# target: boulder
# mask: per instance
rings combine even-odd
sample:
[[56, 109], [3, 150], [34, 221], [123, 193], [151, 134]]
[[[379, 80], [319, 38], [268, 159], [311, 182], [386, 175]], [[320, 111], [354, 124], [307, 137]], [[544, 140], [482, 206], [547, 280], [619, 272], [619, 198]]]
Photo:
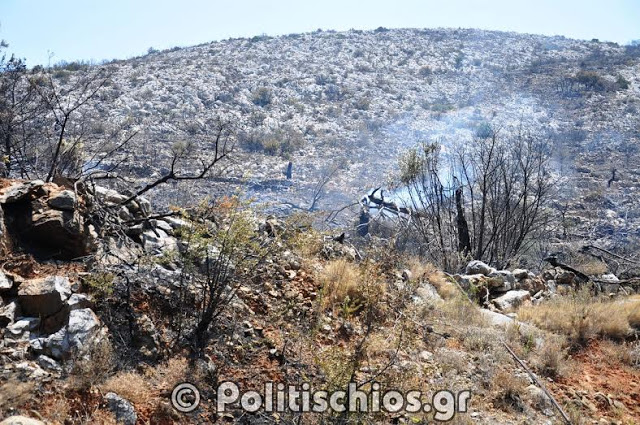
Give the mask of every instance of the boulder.
[[112, 392], [108, 392], [104, 397], [110, 410], [114, 413], [118, 424], [131, 425], [135, 425], [137, 419], [137, 415], [133, 406], [129, 401]]
[[176, 239], [170, 236], [164, 231], [160, 229], [150, 229], [142, 233], [141, 237], [145, 251], [155, 254], [161, 254], [166, 251], [177, 250], [178, 248]]
[[543, 271], [541, 277], [546, 281], [551, 280], [555, 280], [557, 274], [555, 269], [547, 269]]
[[0, 270], [0, 293], [8, 291], [12, 289], [13, 287], [13, 279], [12, 279]]
[[62, 310], [67, 300], [71, 294], [71, 286], [69, 281], [66, 277], [56, 276], [50, 276], [45, 278], [29, 280], [21, 284], [18, 293], [18, 302], [24, 315], [35, 317], [45, 317], [50, 316]]
[[469, 290], [473, 286], [480, 286], [483, 284], [485, 277], [483, 274], [474, 274], [472, 275], [454, 275], [454, 278], [460, 285], [464, 290]]
[[45, 183], [40, 180], [35, 180], [29, 182], [17, 183], [4, 190], [3, 194], [0, 197], [0, 204], [8, 204], [15, 203], [21, 201], [27, 197], [30, 193], [37, 191], [43, 187]]
[[158, 221], [163, 221], [167, 223], [175, 230], [179, 229], [188, 225], [186, 221], [182, 219], [177, 217], [170, 216], [168, 217], [164, 217]]
[[114, 190], [106, 188], [99, 186], [95, 186], [95, 195], [97, 199], [107, 203], [114, 204], [120, 204], [129, 198], [124, 195], [120, 194]]
[[492, 300], [493, 305], [500, 310], [504, 312], [509, 311], [513, 311], [526, 302], [531, 300], [531, 295], [529, 291], [523, 290], [516, 290], [514, 291], [510, 291], [501, 296], [496, 298]]
[[151, 213], [151, 205], [150, 201], [143, 197], [138, 197], [136, 200], [139, 206], [140, 210], [145, 217], [148, 217]]
[[52, 371], [55, 372], [62, 372], [62, 367], [53, 359], [47, 356], [43, 355], [39, 355], [36, 360], [39, 366], [46, 370]]
[[69, 310], [75, 310], [79, 309], [90, 308], [93, 306], [93, 302], [91, 300], [88, 295], [84, 294], [74, 293], [68, 298], [67, 305], [69, 306]]
[[513, 275], [510, 271], [503, 270], [492, 272], [486, 279], [487, 285], [489, 289], [493, 292], [506, 292], [515, 288], [515, 279]]
[[518, 285], [518, 289], [526, 290], [530, 292], [530, 294], [534, 294], [546, 288], [545, 282], [541, 278], [537, 277], [531, 278], [530, 277], [519, 281]]
[[100, 321], [92, 310], [88, 308], [84, 308], [85, 309], [72, 310], [69, 315], [69, 319], [67, 327], [67, 336], [71, 349], [80, 350], [96, 334], [100, 327]]
[[545, 282], [545, 286], [548, 291], [553, 294], [554, 293], [557, 291], [557, 282], [554, 280], [549, 280]]
[[494, 277], [498, 276], [502, 277], [505, 281], [510, 283], [515, 285], [516, 279], [514, 275], [511, 271], [505, 270], [500, 270], [494, 272], [489, 275], [489, 277]]
[[94, 247], [94, 240], [84, 225], [84, 221], [79, 213], [72, 211], [52, 209], [40, 199], [36, 199], [29, 204], [11, 208], [11, 211], [6, 210], [7, 228], [14, 237], [13, 243], [39, 258], [68, 260], [87, 255]]
[[153, 323], [149, 317], [145, 315], [137, 316], [135, 323], [135, 331], [133, 337], [133, 344], [144, 357], [148, 359], [154, 359], [158, 357], [159, 338], [158, 333]]
[[173, 227], [168, 223], [166, 221], [160, 220], [153, 220], [154, 222], [154, 227], [162, 230], [169, 235], [173, 235], [174, 231]]
[[37, 338], [30, 340], [31, 348], [37, 353], [43, 353], [57, 360], [65, 359], [74, 352], [81, 351], [86, 344], [94, 339], [100, 327], [100, 324], [98, 319], [91, 309], [85, 308], [70, 311], [69, 315], [68, 324], [49, 336]]
[[467, 275], [481, 274], [487, 276], [496, 271], [496, 270], [485, 263], [479, 260], [475, 260], [468, 263], [465, 271]]
[[67, 335], [67, 330], [65, 326], [56, 332], [46, 337], [35, 338], [29, 341], [32, 350], [37, 353], [45, 353], [52, 358], [59, 360], [65, 358], [70, 351], [70, 347]]
[[600, 280], [604, 283], [611, 284], [617, 284], [620, 282], [618, 278], [618, 277], [613, 274], [609, 273], [610, 274], [605, 274], [600, 277], [599, 280]]
[[24, 341], [28, 340], [31, 336], [31, 332], [36, 331], [39, 327], [40, 323], [40, 319], [36, 318], [21, 318], [5, 328], [4, 336], [11, 339]]
[[121, 220], [126, 221], [130, 221], [134, 220], [134, 216], [126, 206], [122, 206], [118, 211], [118, 216]]
[[514, 269], [512, 273], [515, 278], [515, 279], [520, 280], [526, 279], [529, 277], [529, 273], [528, 270], [524, 269]]
[[557, 271], [556, 277], [555, 279], [558, 284], [562, 284], [567, 285], [573, 284], [576, 276], [573, 272], [560, 269], [562, 270]]
[[74, 211], [77, 200], [74, 192], [70, 190], [64, 190], [50, 197], [47, 203], [51, 208], [59, 210]]
[[413, 301], [417, 301], [419, 305], [420, 304], [425, 302], [430, 303], [437, 301], [441, 301], [442, 299], [438, 293], [435, 287], [429, 283], [423, 281], [416, 290], [416, 294], [417, 298]]
[[0, 310], [0, 329], [7, 326], [14, 321], [14, 320], [19, 314], [19, 308], [16, 302], [13, 301], [8, 304], [1, 307]]

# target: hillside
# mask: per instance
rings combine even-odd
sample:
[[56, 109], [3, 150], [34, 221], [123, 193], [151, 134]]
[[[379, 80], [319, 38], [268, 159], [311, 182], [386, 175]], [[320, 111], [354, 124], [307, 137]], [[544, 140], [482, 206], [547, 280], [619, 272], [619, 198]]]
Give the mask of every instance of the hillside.
[[[260, 36], [150, 52], [146, 56], [100, 64], [62, 63], [50, 68], [12, 69], [3, 58], [2, 92], [18, 96], [0, 98], [0, 129], [4, 140], [0, 174], [0, 416], [9, 424], [151, 423], [344, 424], [368, 423], [541, 424], [631, 424], [640, 421], [640, 260], [640, 200], [640, 47], [554, 37], [464, 29], [378, 29], [374, 31], [321, 31], [277, 37]], [[348, 392], [351, 382], [371, 397], [376, 390], [419, 391], [415, 406], [377, 411], [274, 412], [230, 403], [224, 413], [217, 404], [226, 383], [261, 392], [266, 384], [307, 385], [314, 391]], [[186, 381], [197, 388], [177, 394]]]
[[[271, 38], [234, 39], [187, 48], [151, 53], [142, 57], [104, 65], [112, 71], [109, 87], [100, 95], [101, 117], [113, 124], [129, 126], [140, 131], [130, 147], [132, 168], [141, 177], [167, 170], [171, 144], [194, 135], [199, 123], [215, 117], [230, 120], [236, 129], [238, 150], [220, 185], [208, 180], [188, 191], [168, 190], [165, 202], [178, 203], [198, 199], [231, 182], [245, 194], [284, 214], [310, 207], [319, 182], [327, 181], [317, 207], [325, 210], [357, 200], [373, 187], [388, 185], [395, 174], [399, 155], [420, 141], [437, 141], [446, 146], [468, 143], [487, 124], [508, 135], [524, 127], [549, 141], [557, 184], [556, 205], [562, 205], [572, 233], [598, 239], [616, 234], [618, 240], [635, 239], [637, 174], [639, 71], [638, 49], [608, 43], [579, 41], [563, 38], [472, 30], [378, 30], [374, 31], [318, 32]], [[54, 75], [62, 82], [73, 79], [73, 72], [60, 68]], [[609, 188], [606, 184], [616, 167], [618, 182]], [[292, 164], [292, 180], [283, 177], [289, 160]], [[595, 205], [598, 214], [587, 214]]]
[[[354, 196], [362, 193], [361, 180], [373, 185], [386, 179], [386, 172], [393, 169], [398, 153], [423, 138], [470, 139], [477, 127], [484, 122], [502, 126], [518, 126], [521, 120], [553, 138], [558, 145], [558, 165], [569, 177], [578, 165], [611, 167], [615, 164], [591, 164], [601, 153], [635, 145], [638, 127], [635, 105], [638, 95], [638, 59], [622, 47], [604, 43], [474, 30], [381, 30], [372, 32], [320, 32], [274, 38], [264, 37], [223, 41], [189, 48], [153, 53], [143, 57], [114, 63], [113, 85], [105, 96], [114, 103], [109, 109], [110, 120], [141, 120], [150, 141], [170, 123], [186, 119], [207, 119], [213, 115], [230, 115], [241, 130], [239, 145], [249, 150], [266, 151], [267, 156], [253, 154], [243, 168], [251, 183], [269, 186], [269, 182], [281, 180], [287, 157], [294, 159], [295, 190], [302, 191], [315, 180], [320, 169], [332, 160], [345, 158], [350, 162], [333, 186], [335, 192]], [[603, 79], [613, 84], [620, 75], [630, 83], [628, 90], [562, 90], [562, 82], [582, 70], [598, 72]], [[162, 156], [161, 143], [148, 148]]]

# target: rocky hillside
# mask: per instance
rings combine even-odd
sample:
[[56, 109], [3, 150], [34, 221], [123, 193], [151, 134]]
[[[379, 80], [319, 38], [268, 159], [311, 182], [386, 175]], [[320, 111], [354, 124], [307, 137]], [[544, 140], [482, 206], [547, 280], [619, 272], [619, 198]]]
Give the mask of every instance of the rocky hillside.
[[[420, 141], [438, 141], [451, 152], [457, 144], [467, 144], [490, 126], [506, 137], [524, 129], [549, 142], [557, 185], [555, 204], [565, 223], [564, 233], [597, 241], [610, 248], [636, 244], [638, 174], [638, 108], [640, 64], [638, 48], [594, 41], [475, 30], [388, 30], [381, 28], [375, 31], [318, 32], [277, 37], [260, 36], [249, 39], [233, 39], [187, 48], [177, 48], [104, 65], [112, 73], [108, 87], [99, 94], [100, 119], [93, 128], [98, 136], [114, 126], [139, 131], [129, 149], [128, 169], [140, 178], [163, 174], [169, 167], [172, 146], [183, 139], [208, 149], [197, 129], [213, 116], [233, 122], [237, 137], [237, 149], [223, 175], [197, 184], [188, 190], [166, 188], [158, 195], [160, 204], [188, 202], [233, 186], [280, 214], [307, 208], [331, 209], [360, 199], [369, 189], [388, 184], [395, 176], [399, 154]], [[72, 84], [81, 65], [70, 64], [56, 68], [54, 76], [61, 85]], [[290, 160], [292, 179], [284, 178]], [[616, 168], [612, 185], [607, 183]], [[313, 203], [317, 191], [322, 195]]]
[[[637, 257], [639, 218], [640, 48], [593, 41], [474, 30], [379, 30], [331, 32], [227, 40], [92, 66], [69, 64], [25, 71], [24, 87], [33, 108], [12, 109], [28, 131], [12, 132], [13, 149], [0, 166], [0, 258], [0, 416], [5, 424], [151, 423], [343, 424], [360, 423], [431, 423], [435, 419], [458, 424], [572, 423], [629, 424], [640, 421], [640, 274]], [[455, 223], [450, 234], [420, 223], [420, 210], [404, 208], [398, 158], [421, 142], [437, 142], [443, 162], [466, 148], [500, 137], [502, 148], [523, 134], [535, 140], [545, 158], [538, 170], [545, 196], [536, 225], [544, 233], [520, 232], [529, 249], [525, 258], [513, 245], [506, 226], [491, 249], [507, 248], [493, 262], [460, 246], [478, 216], [474, 195], [447, 196], [447, 212], [433, 217]], [[226, 381], [259, 392], [266, 384], [309, 385], [313, 390], [346, 391], [352, 382], [371, 396], [376, 390], [419, 391], [420, 409], [376, 412], [251, 412], [232, 402], [224, 412], [216, 404]], [[490, 207], [487, 217], [497, 227], [528, 221], [530, 192], [506, 172], [491, 187], [502, 194], [502, 177], [513, 178], [506, 196], [506, 210]], [[424, 260], [436, 234], [452, 238], [441, 242], [449, 274]], [[452, 404], [437, 398], [445, 390], [457, 395]], [[365, 226], [353, 227], [370, 202]], [[480, 187], [470, 182], [464, 191]], [[388, 223], [405, 223], [399, 230]]]
[[[638, 290], [636, 281], [619, 282], [615, 276], [606, 277], [607, 298], [595, 298], [581, 289], [579, 276], [562, 268], [548, 268], [541, 275], [525, 270], [496, 270], [479, 261], [469, 263], [464, 274], [449, 276], [420, 260], [393, 251], [384, 240], [370, 239], [366, 246], [354, 246], [311, 230], [308, 218], [261, 218], [240, 201], [229, 197], [213, 204], [160, 214], [142, 197], [126, 204], [128, 197], [109, 189], [81, 184], [66, 188], [51, 183], [3, 180], [0, 191], [2, 257], [0, 279], [0, 411], [10, 417], [1, 424], [84, 423], [299, 423], [300, 413], [245, 413], [236, 408], [217, 413], [214, 400], [219, 382], [234, 381], [245, 389], [260, 389], [263, 382], [304, 383], [328, 390], [345, 389], [348, 382], [359, 382], [367, 392], [371, 381], [402, 391], [419, 390], [429, 398], [439, 389], [472, 393], [469, 410], [454, 416], [454, 423], [559, 423], [563, 413], [574, 423], [631, 423], [639, 417], [640, 349], [636, 341], [640, 325], [640, 298], [628, 295]], [[423, 423], [434, 413], [341, 413], [302, 414], [303, 423], [366, 421], [373, 423]], [[185, 414], [170, 404], [172, 390], [179, 382], [195, 383], [202, 398], [194, 410]], [[198, 332], [209, 311], [213, 312], [203, 334]], [[547, 390], [564, 409], [556, 410]]]

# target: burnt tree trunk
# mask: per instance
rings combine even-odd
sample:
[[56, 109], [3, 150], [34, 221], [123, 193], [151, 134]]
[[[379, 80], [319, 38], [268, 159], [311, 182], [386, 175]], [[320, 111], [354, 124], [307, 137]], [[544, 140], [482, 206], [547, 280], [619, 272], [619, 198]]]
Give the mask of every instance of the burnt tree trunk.
[[285, 174], [286, 175], [286, 179], [292, 179], [292, 162], [290, 161], [289, 160]]
[[471, 244], [469, 230], [467, 221], [465, 216], [463, 204], [463, 191], [460, 186], [455, 193], [455, 197], [457, 213], [458, 248], [459, 252], [466, 254], [471, 252]]
[[370, 215], [367, 208], [361, 208], [360, 214], [359, 218], [358, 233], [360, 236], [365, 237], [369, 232], [369, 227]]

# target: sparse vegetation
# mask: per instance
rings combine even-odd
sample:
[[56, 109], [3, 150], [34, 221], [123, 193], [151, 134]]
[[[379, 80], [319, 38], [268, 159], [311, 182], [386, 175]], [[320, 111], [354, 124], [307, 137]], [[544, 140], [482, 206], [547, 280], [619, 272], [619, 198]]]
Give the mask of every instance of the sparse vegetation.
[[518, 317], [532, 323], [541, 328], [567, 336], [573, 345], [584, 346], [592, 339], [596, 337], [610, 338], [616, 340], [623, 340], [632, 334], [632, 327], [636, 328], [640, 325], [638, 312], [640, 307], [640, 299], [631, 299], [624, 301], [594, 299], [587, 289], [572, 296], [558, 298], [536, 306], [521, 307], [518, 311]]
[[[107, 64], [74, 63], [28, 69], [21, 60], [3, 58], [0, 64], [0, 326], [0, 414], [24, 413], [54, 423], [116, 423], [103, 396], [112, 391], [130, 403], [139, 423], [254, 421], [292, 423], [432, 423], [433, 414], [285, 413], [276, 415], [215, 412], [216, 383], [228, 380], [258, 391], [265, 382], [308, 383], [312, 389], [346, 390], [350, 381], [369, 394], [375, 381], [385, 390], [441, 390], [472, 390], [471, 412], [456, 415], [451, 423], [543, 423], [560, 418], [543, 393], [523, 369], [531, 368], [575, 420], [631, 423], [640, 412], [633, 403], [640, 366], [638, 276], [637, 129], [637, 50], [634, 46], [488, 31], [380, 29], [318, 32], [272, 37], [237, 38], [182, 49], [176, 48]], [[194, 382], [203, 398], [198, 411], [182, 415], [171, 406], [170, 395], [177, 382]], [[53, 251], [68, 245], [89, 247], [66, 260]], [[389, 190], [384, 187], [402, 148], [407, 150]], [[558, 258], [569, 265], [543, 266], [542, 258]], [[51, 254], [38, 251], [42, 242], [54, 244]], [[510, 356], [506, 343], [526, 367]], [[471, 266], [473, 258], [490, 263]], [[48, 182], [22, 183], [40, 177]]]

